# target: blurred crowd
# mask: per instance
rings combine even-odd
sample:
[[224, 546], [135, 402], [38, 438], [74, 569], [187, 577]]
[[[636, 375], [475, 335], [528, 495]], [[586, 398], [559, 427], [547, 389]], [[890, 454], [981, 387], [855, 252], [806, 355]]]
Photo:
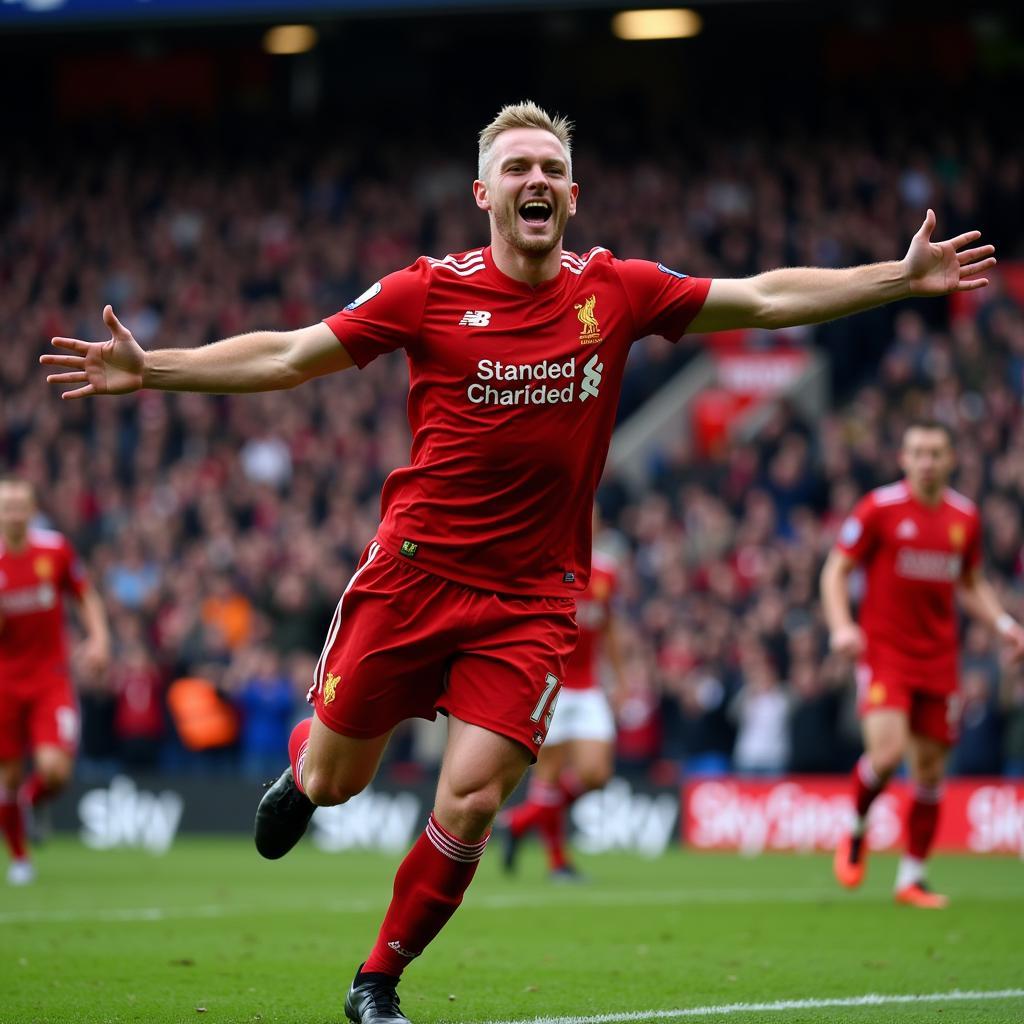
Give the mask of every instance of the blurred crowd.
[[[0, 307], [8, 338], [0, 368], [0, 465], [35, 481], [47, 520], [72, 538], [109, 606], [115, 641], [114, 669], [103, 679], [81, 678], [84, 768], [243, 770], [253, 775], [276, 775], [334, 607], [378, 520], [380, 487], [389, 470], [408, 460], [405, 365], [399, 354], [292, 392], [230, 397], [143, 393], [132, 398], [60, 403], [36, 363], [52, 335], [99, 339], [107, 301], [145, 347], [192, 346], [253, 329], [301, 327], [337, 310], [376, 279], [426, 253], [458, 252], [486, 242], [486, 222], [471, 201], [472, 162], [375, 146], [372, 167], [350, 146], [305, 144], [260, 154], [154, 136], [114, 149], [85, 146], [64, 162], [15, 151], [0, 167]], [[1020, 563], [1024, 490], [1024, 313], [998, 278], [976, 304], [903, 306], [804, 334], [832, 355], [838, 403], [827, 417], [809, 423], [782, 403], [757, 439], [700, 455], [680, 441], [653, 460], [643, 490], [607, 476], [599, 496], [604, 523], [597, 542], [620, 561], [618, 608], [630, 693], [619, 714], [621, 768], [644, 773], [826, 771], [847, 768], [859, 749], [849, 666], [829, 654], [817, 597], [817, 573], [841, 521], [864, 490], [897, 478], [896, 445], [908, 417], [931, 414], [953, 425], [959, 443], [958, 488], [980, 504], [985, 523], [986, 565], [1008, 608], [1024, 618]], [[891, 136], [707, 140], [696, 154], [681, 148], [648, 160], [613, 160], [582, 149], [575, 160], [582, 201], [567, 242], [579, 252], [599, 243], [621, 256], [650, 258], [695, 275], [737, 276], [792, 263], [834, 266], [898, 257], [930, 205], [945, 237], [978, 225], [997, 238], [1002, 259], [1024, 256], [1023, 160], [1020, 151], [994, 151], [983, 136], [951, 133], [926, 150]], [[958, 773], [1024, 772], [1024, 673], [1004, 663], [986, 631], [964, 625], [964, 736], [953, 758]], [[649, 338], [635, 347], [624, 389], [622, 415], [634, 410], [695, 348]], [[391, 760], [428, 766], [436, 745], [415, 725], [398, 737]], [[224, 727], [204, 737], [189, 719], [206, 698], [218, 704]]]

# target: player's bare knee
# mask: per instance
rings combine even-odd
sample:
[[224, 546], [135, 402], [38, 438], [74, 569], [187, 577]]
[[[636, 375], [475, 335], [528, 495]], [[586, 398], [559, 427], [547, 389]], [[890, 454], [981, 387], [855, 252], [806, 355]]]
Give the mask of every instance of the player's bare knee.
[[590, 765], [579, 771], [577, 776], [582, 789], [587, 792], [603, 788], [610, 780], [613, 774], [613, 768], [611, 764]]
[[58, 766], [52, 766], [41, 771], [40, 775], [46, 790], [49, 794], [53, 795], [65, 788], [70, 780], [71, 772], [70, 767]]
[[37, 753], [35, 760], [35, 769], [46, 791], [52, 794], [63, 789], [70, 781], [73, 766], [71, 758], [62, 751], [56, 751], [51, 748], [47, 748]]
[[483, 834], [490, 826], [497, 814], [502, 802], [501, 788], [496, 785], [489, 785], [482, 788], [458, 793], [449, 793], [439, 797], [438, 810], [458, 837], [463, 839], [472, 838]]
[[941, 757], [921, 759], [913, 772], [914, 782], [926, 788], [936, 788], [942, 784], [945, 774], [945, 758]]
[[884, 747], [870, 753], [870, 760], [872, 768], [880, 781], [885, 782], [899, 769], [905, 753], [901, 747]]
[[334, 806], [345, 803], [364, 789], [367, 783], [349, 779], [339, 779], [333, 778], [326, 774], [314, 771], [303, 774], [303, 788], [309, 800], [316, 805], [325, 807]]

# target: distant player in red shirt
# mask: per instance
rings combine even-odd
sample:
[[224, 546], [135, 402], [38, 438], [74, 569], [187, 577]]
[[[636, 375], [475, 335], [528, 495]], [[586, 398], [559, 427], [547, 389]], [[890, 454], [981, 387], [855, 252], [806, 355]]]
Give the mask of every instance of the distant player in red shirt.
[[652, 262], [618, 259], [600, 246], [580, 256], [562, 249], [563, 232], [580, 193], [572, 177], [569, 124], [528, 102], [504, 108], [481, 134], [474, 202], [489, 217], [490, 245], [439, 259], [424, 258], [378, 282], [327, 321], [294, 331], [252, 333], [198, 348], [145, 352], [107, 306], [108, 342], [54, 339], [63, 354], [42, 356], [42, 362], [64, 368], [47, 380], [75, 386], [64, 399], [149, 388], [223, 393], [284, 389], [402, 348], [410, 367], [411, 464], [391, 473], [382, 490], [382, 521], [336, 611], [310, 689], [315, 715], [291, 736], [291, 766], [266, 794], [256, 814], [256, 846], [265, 857], [281, 857], [301, 838], [315, 807], [343, 803], [371, 781], [394, 725], [407, 717], [448, 714], [448, 738], [432, 815], [396, 876], [393, 897], [378, 939], [346, 997], [346, 1014], [362, 1024], [402, 1024], [395, 987], [404, 967], [424, 950], [458, 906], [482, 855], [494, 816], [540, 749], [576, 637], [575, 598], [590, 578], [591, 506], [609, 445], [626, 357], [633, 340], [653, 333], [677, 341], [683, 333], [820, 322], [911, 295], [937, 295], [983, 287], [993, 247], [968, 248], [979, 232], [933, 244], [934, 215], [930, 210], [903, 260], [844, 270], [783, 269], [742, 280], [699, 280]]
[[[579, 641], [566, 666], [552, 722], [530, 778], [527, 800], [509, 811], [506, 820], [505, 868], [513, 871], [521, 838], [536, 828], [545, 847], [552, 880], [572, 881], [580, 877], [564, 851], [568, 808], [584, 793], [603, 787], [613, 774], [616, 731], [613, 707], [618, 707], [624, 696], [623, 670], [615, 629], [615, 615], [612, 601], [617, 585], [617, 568], [613, 558], [594, 552], [589, 587], [576, 599]], [[610, 704], [601, 681], [602, 663], [606, 661], [614, 681]]]
[[[0, 479], [0, 826], [12, 857], [7, 880], [14, 885], [31, 883], [35, 873], [27, 849], [25, 811], [57, 794], [70, 779], [79, 730], [78, 707], [70, 679], [62, 597], [69, 594], [78, 605], [87, 636], [80, 654], [84, 671], [97, 674], [107, 667], [110, 646], [103, 603], [87, 581], [72, 547], [60, 533], [30, 527], [35, 508], [32, 486], [19, 479]], [[32, 755], [34, 771], [24, 780], [25, 756]]]
[[[905, 429], [900, 457], [905, 479], [867, 494], [844, 523], [822, 573], [821, 593], [833, 649], [857, 660], [858, 704], [866, 750], [852, 773], [857, 822], [837, 848], [834, 863], [837, 880], [846, 887], [857, 887], [863, 879], [867, 854], [866, 832], [868, 808], [906, 757], [915, 791], [907, 816], [907, 851], [900, 863], [895, 890], [896, 902], [924, 908], [943, 908], [948, 898], [932, 891], [925, 880], [925, 862], [935, 835], [947, 754], [957, 735], [958, 643], [957, 596], [966, 612], [1000, 633], [1018, 659], [1024, 654], [1024, 630], [1004, 611], [992, 587], [981, 575], [981, 523], [975, 504], [948, 487], [955, 463], [953, 435], [945, 424], [922, 420]], [[858, 565], [864, 569], [866, 587], [857, 624], [851, 614], [847, 579]]]

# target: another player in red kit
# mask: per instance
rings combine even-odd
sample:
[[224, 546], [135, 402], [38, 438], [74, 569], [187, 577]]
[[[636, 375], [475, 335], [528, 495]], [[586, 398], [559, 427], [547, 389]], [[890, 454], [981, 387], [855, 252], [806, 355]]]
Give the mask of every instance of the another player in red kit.
[[590, 576], [591, 507], [609, 444], [626, 356], [633, 340], [654, 333], [676, 341], [684, 332], [819, 322], [911, 295], [935, 295], [981, 287], [993, 261], [991, 245], [966, 249], [978, 232], [933, 244], [931, 210], [903, 260], [844, 270], [780, 269], [745, 280], [701, 280], [643, 260], [620, 260], [599, 246], [580, 256], [562, 250], [563, 232], [580, 192], [572, 177], [569, 124], [528, 102], [504, 108], [481, 134], [474, 202], [489, 218], [491, 245], [440, 259], [423, 258], [378, 282], [326, 322], [289, 332], [257, 332], [198, 348], [144, 352], [108, 306], [103, 314], [112, 336], [105, 342], [53, 339], [65, 352], [41, 360], [64, 369], [47, 380], [75, 386], [64, 398], [152, 389], [218, 392], [278, 390], [403, 349], [410, 367], [411, 465], [391, 473], [382, 490], [382, 522], [335, 612], [309, 694], [316, 714], [292, 734], [290, 766], [262, 799], [256, 817], [256, 849], [271, 859], [285, 854], [303, 834], [315, 807], [343, 803], [372, 780], [393, 726], [407, 717], [448, 714], [448, 737], [432, 815], [398, 872], [381, 933], [348, 993], [345, 1013], [364, 1024], [402, 1024], [395, 986], [403, 970], [430, 942], [458, 907], [486, 845], [492, 821], [543, 743], [567, 659], [576, 643], [575, 600]]
[[[956, 597], [967, 612], [1000, 633], [1018, 659], [1024, 654], [1024, 630], [1004, 611], [992, 587], [981, 575], [981, 524], [976, 506], [948, 486], [955, 463], [952, 432], [942, 423], [922, 420], [906, 428], [900, 456], [905, 479], [867, 494], [842, 526], [837, 543], [822, 572], [821, 591], [833, 649], [857, 660], [858, 704], [866, 750], [852, 772], [857, 821], [836, 849], [834, 865], [837, 881], [849, 888], [861, 884], [867, 859], [867, 811], [906, 756], [914, 789], [906, 821], [907, 849], [899, 865], [895, 894], [897, 902], [923, 908], [945, 908], [948, 898], [931, 890], [925, 880], [925, 863], [935, 835], [947, 754], [957, 735], [958, 644]], [[857, 566], [864, 567], [866, 587], [857, 624], [852, 617], [847, 580]]]
[[[506, 838], [504, 862], [506, 870], [513, 871], [521, 838], [536, 829], [545, 848], [552, 880], [573, 881], [580, 877], [565, 852], [565, 833], [569, 807], [584, 793], [603, 787], [613, 774], [616, 730], [612, 707], [620, 704], [624, 690], [623, 669], [616, 636], [612, 599], [617, 585], [617, 568], [613, 558], [594, 552], [589, 586], [577, 599], [578, 643], [566, 666], [555, 712], [545, 741], [530, 777], [527, 799], [505, 815]], [[604, 660], [611, 671], [614, 685], [611, 704], [600, 679]]]
[[[70, 778], [78, 737], [78, 708], [70, 677], [62, 598], [67, 595], [77, 601], [87, 636], [80, 656], [85, 670], [95, 674], [106, 669], [109, 653], [108, 631], [102, 602], [87, 581], [71, 546], [60, 533], [30, 527], [35, 508], [32, 485], [20, 479], [1, 479], [0, 484], [0, 826], [11, 855], [7, 882], [21, 886], [34, 880], [34, 869], [27, 850], [25, 812], [57, 794]], [[32, 756], [33, 770], [27, 779], [23, 777], [26, 756]]]

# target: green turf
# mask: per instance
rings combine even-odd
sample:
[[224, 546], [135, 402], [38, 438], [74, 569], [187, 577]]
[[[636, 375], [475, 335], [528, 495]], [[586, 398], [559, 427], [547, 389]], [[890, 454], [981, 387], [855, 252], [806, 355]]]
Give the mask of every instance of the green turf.
[[[567, 888], [545, 881], [538, 853], [528, 849], [518, 879], [501, 877], [497, 855], [486, 857], [465, 905], [402, 985], [403, 1007], [417, 1023], [503, 1020], [558, 1015], [589, 1015], [790, 999], [1024, 987], [1020, 924], [1024, 916], [1024, 863], [1007, 859], [937, 858], [931, 878], [955, 900], [943, 914], [893, 907], [888, 895], [895, 862], [877, 856], [864, 889], [853, 895], [833, 889], [827, 857], [769, 855], [758, 859], [677, 852], [655, 861], [615, 855], [581, 860], [591, 883]], [[315, 1024], [342, 1021], [341, 995], [372, 940], [387, 900], [396, 858], [319, 852], [306, 844], [278, 863], [261, 862], [245, 840], [182, 840], [163, 858], [131, 851], [94, 852], [67, 840], [54, 843], [38, 854], [39, 881], [27, 889], [0, 888], [0, 1022], [276, 1022]], [[734, 1022], [1007, 1022], [1024, 1020], [1024, 998], [1003, 1000], [708, 1015], [692, 1019]]]

